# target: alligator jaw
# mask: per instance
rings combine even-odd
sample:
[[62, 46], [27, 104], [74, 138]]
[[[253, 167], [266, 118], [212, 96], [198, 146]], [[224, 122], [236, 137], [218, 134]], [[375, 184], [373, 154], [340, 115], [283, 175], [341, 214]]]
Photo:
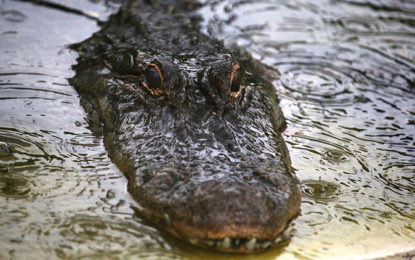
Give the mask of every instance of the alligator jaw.
[[213, 239], [211, 240], [207, 239], [189, 238], [188, 240], [190, 244], [198, 246], [209, 249], [213, 249], [224, 252], [237, 253], [245, 253], [260, 252], [269, 249], [278, 245], [282, 244], [290, 239], [294, 223], [296, 223], [293, 221], [287, 224], [285, 229], [275, 238], [269, 239], [261, 239], [254, 237], [239, 237], [233, 238], [229, 237], [225, 237], [222, 239]]
[[[299, 208], [301, 193], [296, 179], [285, 178], [274, 172], [277, 181], [274, 187], [263, 186], [264, 183], [259, 184], [257, 179], [250, 183], [236, 182], [207, 181], [200, 184], [193, 189], [188, 189], [189, 194], [181, 200], [174, 200], [175, 194], [181, 194], [177, 190], [170, 194], [169, 203], [162, 208], [148, 210], [152, 206], [147, 205], [139, 209], [141, 214], [174, 236], [193, 245], [217, 251], [236, 253], [245, 253], [260, 252], [284, 243], [290, 238], [292, 228], [299, 213]], [[267, 189], [279, 189], [279, 192], [267, 193]], [[192, 185], [181, 183], [180, 187], [185, 188]], [[278, 193], [277, 197], [271, 196]]]
[[169, 215], [165, 214], [164, 219], [158, 223], [168, 232], [182, 241], [186, 241], [191, 245], [211, 250], [230, 253], [238, 253], [243, 254], [261, 252], [275, 247], [284, 245], [291, 237], [295, 224], [295, 219], [297, 218], [298, 214], [288, 221], [284, 228], [276, 237], [270, 238], [244, 237], [224, 237], [220, 239], [205, 239], [186, 237], [182, 237], [172, 225]]

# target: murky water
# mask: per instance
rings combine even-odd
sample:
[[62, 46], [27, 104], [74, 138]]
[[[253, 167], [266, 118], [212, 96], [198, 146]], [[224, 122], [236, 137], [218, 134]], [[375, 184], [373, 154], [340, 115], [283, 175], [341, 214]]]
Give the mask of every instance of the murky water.
[[88, 128], [78, 95], [68, 83], [77, 54], [69, 51], [65, 46], [86, 39], [99, 28], [92, 17], [104, 20], [117, 9], [117, 4], [76, 0], [64, 4], [76, 10], [81, 10], [85, 15], [54, 8], [7, 0], [0, 2], [0, 142], [8, 143], [14, 153], [0, 153], [0, 259], [89, 258], [148, 258], [152, 259], [223, 258], [283, 259], [296, 258], [366, 258], [415, 249], [415, 3], [411, 1], [342, 1], [330, 0], [208, 1], [200, 12], [205, 18], [204, 31], [223, 40], [229, 45], [239, 44], [281, 76], [273, 81], [281, 97], [281, 105], [290, 125], [285, 137], [290, 149], [293, 164], [302, 182], [303, 193], [302, 215], [298, 218], [294, 235], [289, 244], [281, 249], [247, 257], [214, 254], [184, 245], [155, 229], [134, 214], [134, 202], [126, 191], [126, 179], [108, 159], [100, 137], [94, 136]]

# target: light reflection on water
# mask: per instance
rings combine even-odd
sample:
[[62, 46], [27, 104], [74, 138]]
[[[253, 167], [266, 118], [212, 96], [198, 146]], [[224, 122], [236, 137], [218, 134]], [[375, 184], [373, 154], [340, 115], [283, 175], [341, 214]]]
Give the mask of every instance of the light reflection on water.
[[[304, 193], [301, 215], [297, 221], [295, 233], [290, 243], [282, 249], [246, 258], [303, 258], [375, 256], [415, 248], [415, 143], [414, 139], [415, 111], [415, 25], [415, 5], [409, 1], [245, 1], [208, 1], [200, 12], [206, 18], [203, 26], [207, 33], [224, 40], [228, 45], [239, 44], [281, 76], [272, 80], [281, 97], [281, 105], [288, 120], [289, 130], [285, 135]], [[175, 242], [134, 215], [134, 202], [126, 191], [126, 180], [107, 157], [101, 137], [94, 136], [88, 128], [77, 94], [66, 80], [74, 75], [69, 66], [75, 63], [76, 54], [69, 51], [65, 45], [83, 40], [99, 29], [94, 21], [81, 16], [27, 3], [5, 1], [0, 3], [0, 142], [7, 142], [14, 153], [0, 155], [0, 259], [47, 255], [63, 258], [137, 257], [142, 258], [242, 258], [237, 256], [213, 254]], [[100, 14], [103, 21], [116, 7], [79, 0], [72, 7]]]

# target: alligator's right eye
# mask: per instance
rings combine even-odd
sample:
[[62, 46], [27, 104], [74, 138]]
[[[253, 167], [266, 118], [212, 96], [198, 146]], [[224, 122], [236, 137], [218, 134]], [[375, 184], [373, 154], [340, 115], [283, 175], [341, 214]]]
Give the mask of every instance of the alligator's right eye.
[[154, 89], [160, 89], [161, 87], [161, 75], [160, 75], [158, 70], [155, 67], [151, 66], [145, 72], [145, 79], [147, 84], [149, 88]]
[[234, 98], [238, 97], [241, 92], [242, 88], [241, 84], [242, 82], [242, 72], [239, 65], [237, 64], [235, 64], [232, 69], [232, 71], [230, 77], [230, 93], [233, 98]]
[[163, 76], [161, 71], [159, 67], [155, 64], [149, 64], [147, 68], [144, 72], [144, 80], [142, 83], [145, 88], [153, 95], [159, 96], [160, 95], [164, 93], [164, 89]]

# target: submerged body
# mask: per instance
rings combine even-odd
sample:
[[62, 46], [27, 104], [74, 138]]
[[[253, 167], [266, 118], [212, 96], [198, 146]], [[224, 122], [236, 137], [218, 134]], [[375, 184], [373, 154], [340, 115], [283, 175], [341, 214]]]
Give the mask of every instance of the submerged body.
[[87, 40], [75, 46], [80, 56], [75, 67], [76, 75], [71, 81], [81, 96], [81, 103], [85, 107], [92, 128], [103, 133], [106, 147], [112, 160], [127, 175], [129, 191], [140, 206], [141, 214], [177, 237], [196, 245], [229, 252], [249, 252], [267, 249], [287, 238], [286, 231], [299, 212], [301, 193], [298, 180], [292, 172], [288, 151], [280, 133], [285, 129], [285, 121], [278, 103], [278, 98], [272, 85], [260, 77], [258, 64], [246, 57], [231, 53], [218, 42], [200, 33], [197, 27], [199, 18], [193, 11], [191, 1], [179, 1], [173, 6], [161, 0], [152, 5], [142, 1], [129, 1], [103, 26], [102, 30]]

